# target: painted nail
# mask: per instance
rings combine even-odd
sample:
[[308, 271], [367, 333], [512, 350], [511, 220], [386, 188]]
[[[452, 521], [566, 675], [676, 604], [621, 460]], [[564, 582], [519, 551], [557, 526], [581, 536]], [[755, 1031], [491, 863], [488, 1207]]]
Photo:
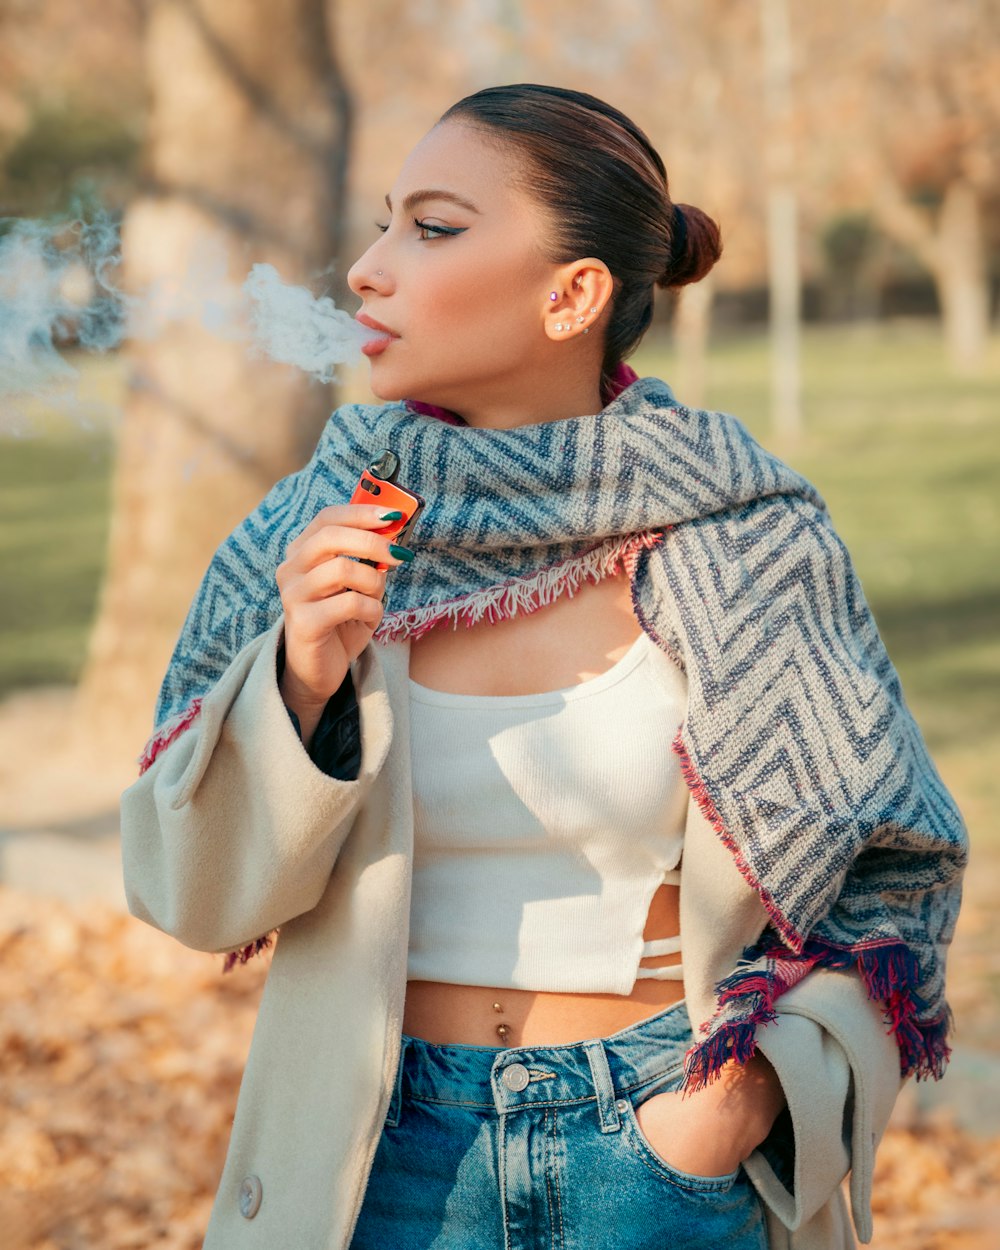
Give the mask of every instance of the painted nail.
[[378, 518], [378, 519], [383, 521], [396, 520], [402, 519], [404, 515], [403, 511], [396, 510], [385, 513]]
[[413, 560], [416, 553], [404, 546], [390, 543], [388, 546], [389, 553], [395, 558], [409, 562]]

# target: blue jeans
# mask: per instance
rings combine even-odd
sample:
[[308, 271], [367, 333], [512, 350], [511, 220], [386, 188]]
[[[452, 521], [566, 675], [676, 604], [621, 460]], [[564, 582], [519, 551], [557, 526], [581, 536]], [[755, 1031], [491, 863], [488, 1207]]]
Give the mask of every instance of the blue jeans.
[[767, 1250], [767, 1239], [760, 1202], [743, 1169], [720, 1177], [701, 1177], [677, 1170], [657, 1155], [639, 1128], [634, 1109], [652, 1095], [679, 1087], [684, 1053], [693, 1040], [684, 1001], [608, 1037], [562, 1045], [501, 1048], [432, 1043], [404, 1034], [396, 1081], [350, 1250], [671, 1250]]

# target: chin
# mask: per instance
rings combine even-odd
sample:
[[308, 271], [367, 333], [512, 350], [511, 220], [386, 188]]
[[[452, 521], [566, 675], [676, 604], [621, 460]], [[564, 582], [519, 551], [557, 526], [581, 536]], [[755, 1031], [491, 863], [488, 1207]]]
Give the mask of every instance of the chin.
[[387, 379], [377, 377], [373, 369], [369, 381], [370, 389], [375, 396], [384, 402], [391, 402], [401, 400], [407, 397], [405, 389], [401, 389], [398, 384], [394, 385]]

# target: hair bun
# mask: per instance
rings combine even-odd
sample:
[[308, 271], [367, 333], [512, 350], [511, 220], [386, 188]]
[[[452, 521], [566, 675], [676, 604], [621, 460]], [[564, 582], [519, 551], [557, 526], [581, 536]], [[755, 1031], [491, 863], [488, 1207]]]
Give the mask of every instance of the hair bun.
[[665, 288], [681, 286], [696, 282], [708, 274], [722, 254], [721, 234], [717, 223], [702, 210], [694, 206], [683, 204], [675, 204], [671, 240], [671, 258], [666, 270], [657, 282], [658, 286]]

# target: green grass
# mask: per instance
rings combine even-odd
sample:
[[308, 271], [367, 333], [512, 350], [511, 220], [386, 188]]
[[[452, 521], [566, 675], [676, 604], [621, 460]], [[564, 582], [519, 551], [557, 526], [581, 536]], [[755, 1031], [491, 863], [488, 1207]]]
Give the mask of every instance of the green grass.
[[[1000, 339], [995, 340], [985, 376], [972, 381], [950, 377], [934, 326], [904, 325], [869, 330], [828, 329], [806, 332], [803, 350], [805, 434], [797, 447], [781, 447], [771, 435], [768, 412], [768, 354], [763, 336], [744, 337], [718, 342], [711, 354], [706, 405], [739, 416], [758, 439], [809, 478], [821, 491], [852, 556], [911, 707], [948, 784], [954, 789], [969, 818], [1000, 847], [991, 814], [1000, 804]], [[45, 431], [40, 437], [0, 438], [0, 695], [38, 683], [74, 681], [80, 671], [105, 559], [114, 421], [85, 434], [65, 417], [51, 418], [40, 404], [33, 413]], [[113, 410], [124, 391], [121, 364], [111, 358], [76, 362], [83, 372], [82, 395]], [[631, 362], [640, 374], [655, 374], [670, 381], [677, 372], [669, 344], [649, 338]]]
[[98, 593], [105, 565], [109, 515], [109, 491], [114, 452], [113, 428], [122, 394], [122, 366], [114, 358], [74, 359], [83, 376], [71, 403], [64, 394], [58, 405], [36, 401], [19, 408], [0, 402], [0, 698], [18, 688], [75, 681], [83, 664], [88, 630], [96, 612]]

